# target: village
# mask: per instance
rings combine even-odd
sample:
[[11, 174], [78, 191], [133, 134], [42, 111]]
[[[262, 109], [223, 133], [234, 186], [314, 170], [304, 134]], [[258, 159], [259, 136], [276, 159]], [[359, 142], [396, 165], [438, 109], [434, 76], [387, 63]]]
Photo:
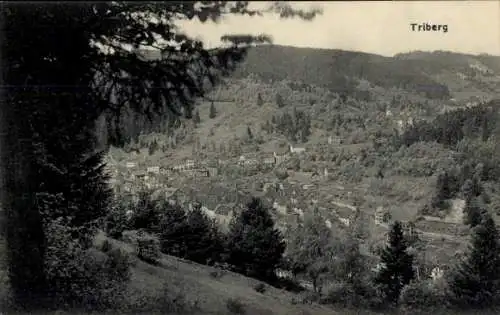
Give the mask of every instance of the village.
[[[306, 147], [299, 147], [289, 144], [285, 149], [268, 152], [251, 152], [225, 159], [212, 159], [186, 158], [171, 166], [154, 165], [126, 160], [119, 164], [113, 164], [111, 182], [116, 194], [136, 199], [140, 191], [148, 190], [154, 197], [181, 204], [185, 209], [192, 210], [197, 201], [206, 215], [217, 221], [222, 230], [226, 230], [234, 212], [242, 208], [249, 195], [258, 197], [270, 204], [277, 219], [277, 227], [284, 232], [289, 226], [304, 219], [304, 214], [316, 210], [325, 217], [325, 225], [330, 228], [337, 226], [347, 228], [361, 215], [378, 229], [387, 230], [393, 220], [388, 210], [381, 206], [374, 209], [361, 209], [354, 205], [352, 187], [344, 187], [331, 180], [329, 167], [324, 165], [311, 171], [298, 171], [286, 165], [293, 158], [304, 158], [308, 151]], [[455, 227], [459, 222], [444, 222], [439, 218], [425, 216], [418, 223], [411, 220], [402, 222], [405, 233], [411, 237], [415, 233], [430, 239], [437, 238], [453, 239], [452, 234], [428, 232], [422, 229], [428, 223], [444, 225], [449, 231], [449, 226]], [[327, 141], [328, 145], [341, 145], [342, 139], [330, 136]], [[228, 176], [228, 169], [243, 171], [247, 176]], [[443, 273], [437, 263], [432, 276], [437, 278]], [[279, 179], [275, 173], [276, 169], [286, 172], [286, 178]]]

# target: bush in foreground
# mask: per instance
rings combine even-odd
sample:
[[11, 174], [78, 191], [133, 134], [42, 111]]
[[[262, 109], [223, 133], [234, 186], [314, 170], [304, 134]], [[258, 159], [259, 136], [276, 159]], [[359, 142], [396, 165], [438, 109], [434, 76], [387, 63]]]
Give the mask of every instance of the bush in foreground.
[[158, 264], [161, 253], [160, 250], [160, 243], [158, 238], [154, 236], [146, 234], [142, 234], [137, 240], [137, 257], [142, 260], [148, 263], [154, 264]]
[[400, 306], [405, 313], [414, 312], [414, 311], [435, 310], [444, 307], [446, 304], [446, 299], [444, 291], [437, 288], [430, 280], [426, 281], [413, 281], [402, 289], [400, 299]]

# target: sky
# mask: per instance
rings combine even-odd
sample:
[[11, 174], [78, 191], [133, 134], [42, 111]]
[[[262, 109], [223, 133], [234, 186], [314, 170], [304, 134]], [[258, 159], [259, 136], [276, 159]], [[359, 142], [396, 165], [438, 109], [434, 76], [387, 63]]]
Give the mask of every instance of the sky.
[[[476, 1], [411, 1], [391, 2], [387, 1], [333, 2], [293, 2], [297, 6], [303, 8], [313, 5], [320, 5], [324, 11], [323, 15], [310, 22], [297, 19], [282, 20], [275, 16], [256, 17], [230, 16], [217, 24], [213, 23], [202, 24], [197, 20], [183, 22], [179, 26], [188, 34], [204, 40], [206, 46], [210, 48], [221, 45], [220, 36], [227, 34], [249, 34], [256, 35], [264, 33], [273, 36], [273, 44], [302, 47], [327, 48], [367, 52], [388, 56], [400, 53], [418, 50], [426, 51], [443, 50], [475, 54], [485, 53], [500, 56], [500, 0]], [[447, 33], [441, 31], [412, 31], [410, 23], [447, 24]]]

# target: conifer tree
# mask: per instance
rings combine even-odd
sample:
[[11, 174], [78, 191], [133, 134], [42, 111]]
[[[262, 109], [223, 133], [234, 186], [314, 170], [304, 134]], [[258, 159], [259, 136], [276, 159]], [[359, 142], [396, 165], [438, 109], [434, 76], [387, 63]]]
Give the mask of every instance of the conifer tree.
[[215, 108], [214, 102], [211, 102], [210, 108], [209, 111], [209, 118], [212, 119], [216, 117], [217, 116], [217, 112]]
[[477, 226], [481, 221], [486, 211], [481, 199], [476, 197], [471, 198], [473, 199], [467, 199], [465, 204], [464, 211], [464, 223], [473, 227]]
[[186, 245], [186, 254], [184, 258], [200, 263], [205, 264], [212, 262], [218, 261], [222, 250], [222, 246], [218, 231], [214, 222], [208, 218], [201, 208], [201, 204], [197, 203], [192, 211], [188, 212], [186, 219], [187, 227], [184, 237], [184, 241]]
[[196, 127], [200, 122], [201, 124], [201, 120], [200, 115], [198, 110], [196, 110], [193, 117], [193, 122], [195, 125]]
[[261, 93], [258, 93], [257, 98], [257, 102], [256, 102], [259, 107], [263, 105], [264, 103], [264, 102], [262, 98]]
[[252, 130], [251, 130], [250, 126], [247, 126], [247, 137], [249, 141], [253, 140], [254, 137], [253, 136]]
[[282, 235], [274, 226], [274, 222], [268, 208], [263, 205], [261, 200], [257, 198], [253, 198], [247, 205], [246, 209], [242, 211], [239, 215], [235, 216], [231, 222], [227, 246], [228, 252], [228, 262], [235, 267], [238, 272], [264, 280], [271, 280], [275, 278], [275, 269], [279, 266], [285, 249], [285, 245]]
[[178, 205], [172, 205], [165, 201], [160, 206], [162, 214], [160, 222], [160, 230], [159, 234], [161, 251], [166, 254], [167, 254], [182, 258], [186, 256], [187, 248], [184, 236], [185, 236], [187, 229], [187, 216], [185, 210]]
[[492, 217], [488, 214], [484, 214], [481, 222], [474, 230], [472, 237], [471, 246], [469, 251], [461, 262], [453, 269], [449, 282], [449, 286], [452, 299], [452, 304], [459, 307], [484, 308], [491, 306], [498, 297], [498, 293], [500, 288], [500, 249], [498, 229]]
[[281, 108], [285, 106], [285, 103], [282, 96], [280, 95], [282, 94], [276, 93], [276, 103], [279, 109], [280, 108]]
[[413, 261], [413, 256], [407, 253], [407, 244], [403, 232], [401, 224], [398, 220], [394, 222], [389, 233], [389, 244], [381, 251], [381, 268], [375, 279], [375, 283], [380, 286], [384, 294], [386, 302], [393, 304], [397, 303], [402, 289], [406, 285], [414, 278]]

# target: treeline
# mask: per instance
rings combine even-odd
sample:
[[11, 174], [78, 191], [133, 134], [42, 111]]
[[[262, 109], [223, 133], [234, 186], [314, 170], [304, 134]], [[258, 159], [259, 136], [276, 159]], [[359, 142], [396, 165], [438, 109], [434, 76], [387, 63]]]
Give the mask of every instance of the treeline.
[[148, 116], [135, 113], [124, 108], [121, 112], [118, 120], [114, 113], [106, 113], [101, 117], [101, 121], [97, 126], [96, 134], [100, 142], [99, 146], [106, 146], [111, 143], [122, 147], [132, 142], [138, 143], [140, 135], [152, 133], [160, 133], [168, 135], [172, 135], [174, 130], [181, 126], [181, 122], [179, 118], [172, 114], [152, 114]]
[[468, 108], [463, 108], [446, 112], [437, 116], [433, 121], [418, 121], [404, 131], [400, 138], [400, 144], [408, 146], [419, 141], [434, 141], [449, 146], [454, 146], [460, 141], [466, 137], [471, 138], [479, 138], [485, 142], [490, 137], [497, 128], [498, 112], [496, 108], [485, 105], [481, 105]]
[[274, 223], [268, 208], [264, 206], [259, 199], [252, 199], [247, 205], [245, 210], [235, 216], [231, 222], [227, 233], [222, 233], [218, 228], [217, 222], [207, 216], [201, 208], [201, 204], [195, 203], [191, 210], [187, 210], [178, 205], [162, 200], [155, 200], [143, 192], [137, 201], [124, 201], [116, 203], [106, 220], [105, 229], [110, 237], [121, 238], [130, 230], [136, 230], [143, 231], [159, 239], [159, 250], [163, 253], [190, 260], [201, 264], [214, 265], [227, 264], [228, 268], [239, 273], [272, 283], [276, 280], [275, 271], [279, 265], [285, 249], [284, 239], [279, 231], [274, 227]]
[[300, 142], [304, 143], [308, 141], [308, 139], [311, 134], [311, 119], [309, 115], [303, 111], [297, 110], [294, 106], [292, 113], [286, 112], [282, 114], [273, 115], [271, 119], [266, 121], [262, 127], [263, 130], [270, 134], [275, 132], [284, 135], [289, 141], [294, 142]]
[[[353, 307], [385, 309], [398, 308], [404, 311], [419, 309], [435, 310], [445, 307], [452, 308], [489, 308], [495, 306], [500, 288], [500, 247], [498, 230], [487, 210], [479, 213], [473, 226], [470, 250], [455, 264], [446, 269], [446, 277], [432, 279], [430, 272], [417, 275], [416, 271], [418, 264], [415, 251], [424, 250], [417, 232], [410, 232], [397, 220], [391, 227], [386, 245], [378, 249], [375, 256], [362, 252], [362, 227], [355, 223], [346, 231], [335, 231], [325, 225], [323, 217], [316, 211], [308, 215], [286, 239], [276, 228], [269, 209], [261, 200], [254, 198], [247, 204], [245, 209], [234, 216], [226, 233], [220, 232], [215, 221], [207, 217], [203, 212], [200, 204], [196, 204], [190, 211], [165, 201], [154, 201], [143, 193], [137, 202], [123, 202], [116, 204], [106, 221], [106, 230], [110, 236], [135, 242], [138, 247], [138, 257], [153, 264], [159, 263], [160, 252], [201, 263], [231, 270], [288, 289], [301, 289], [296, 281], [300, 278], [309, 280], [314, 288], [302, 302], [307, 303], [314, 301], [321, 303]], [[286, 283], [275, 274], [278, 268], [289, 271], [292, 276]], [[130, 230], [144, 231], [132, 237]]]
[[246, 60], [239, 67], [234, 76], [239, 77], [246, 77], [250, 74], [256, 75], [265, 81], [280, 81], [286, 79], [297, 82], [324, 87], [336, 93], [343, 93], [354, 96], [357, 85], [355, 78], [365, 79], [374, 84], [388, 89], [394, 87], [421, 93], [432, 99], [447, 99], [451, 96], [448, 87], [435, 81], [421, 72], [422, 64], [426, 65], [426, 61], [418, 60], [405, 60], [390, 58], [364, 53], [335, 50], [285, 47], [274, 45], [267, 45], [249, 49]]

